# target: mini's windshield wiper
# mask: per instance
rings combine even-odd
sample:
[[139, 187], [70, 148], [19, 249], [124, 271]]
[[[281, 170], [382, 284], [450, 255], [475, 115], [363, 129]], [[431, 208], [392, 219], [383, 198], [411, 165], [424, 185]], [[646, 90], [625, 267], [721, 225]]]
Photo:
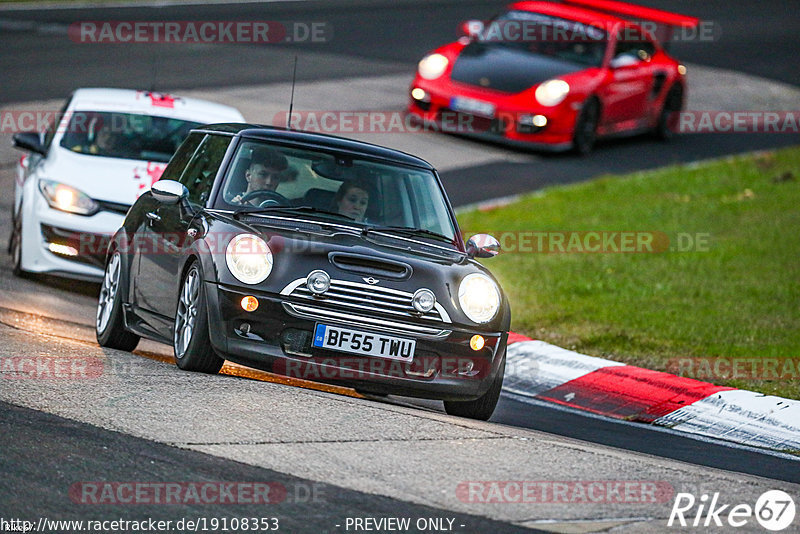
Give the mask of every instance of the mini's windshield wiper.
[[368, 226], [361, 231], [366, 235], [370, 232], [376, 231], [381, 232], [395, 233], [403, 235], [414, 236], [420, 236], [428, 237], [451, 244], [455, 244], [454, 239], [430, 230], [419, 228], [415, 228], [400, 226]]
[[317, 208], [305, 205], [301, 206], [282, 206], [277, 205], [273, 206], [250, 208], [243, 208], [234, 212], [233, 217], [237, 219], [240, 215], [261, 214], [276, 212], [300, 212], [315, 213], [327, 215], [331, 215], [350, 220], [351, 221], [356, 221], [352, 217], [336, 212]]

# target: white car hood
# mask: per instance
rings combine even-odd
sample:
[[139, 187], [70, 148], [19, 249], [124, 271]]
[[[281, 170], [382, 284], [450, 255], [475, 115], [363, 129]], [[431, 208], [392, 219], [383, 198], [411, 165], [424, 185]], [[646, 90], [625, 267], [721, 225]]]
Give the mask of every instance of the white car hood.
[[61, 147], [53, 146], [47, 162], [39, 170], [38, 177], [63, 183], [76, 188], [94, 199], [131, 205], [142, 194], [150, 189], [153, 183], [159, 179], [167, 163], [97, 156], [74, 153]]

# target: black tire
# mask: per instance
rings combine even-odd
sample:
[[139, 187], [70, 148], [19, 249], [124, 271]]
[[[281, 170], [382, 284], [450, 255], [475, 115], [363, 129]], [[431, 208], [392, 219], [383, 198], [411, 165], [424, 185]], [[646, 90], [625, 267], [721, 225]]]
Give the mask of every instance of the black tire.
[[462, 417], [479, 420], [488, 420], [493, 413], [497, 404], [502, 389], [505, 367], [505, 353], [504, 351], [499, 371], [488, 391], [483, 395], [477, 399], [472, 401], [444, 401], [444, 407], [447, 414]]
[[595, 144], [597, 137], [596, 132], [600, 114], [600, 104], [596, 98], [590, 97], [586, 102], [580, 112], [576, 122], [573, 137], [573, 151], [580, 155], [585, 155], [591, 152]]
[[98, 300], [98, 305], [95, 324], [96, 328], [96, 338], [100, 346], [127, 351], [133, 351], [138, 344], [141, 337], [125, 330], [120, 293], [121, 280], [124, 280], [121, 254], [116, 250], [108, 260]]
[[198, 263], [194, 262], [187, 271], [182, 281], [176, 313], [173, 335], [173, 350], [177, 366], [184, 370], [212, 374], [216, 374], [222, 367], [224, 360], [217, 355], [211, 345], [209, 334], [209, 325], [204, 283], [202, 273]]
[[12, 259], [12, 270], [14, 275], [21, 278], [31, 278], [31, 274], [23, 270], [21, 262], [22, 244], [22, 231], [21, 233], [22, 224], [21, 213], [15, 217], [13, 217], [12, 226], [12, 230], [9, 241], [8, 251]]
[[670, 90], [665, 99], [654, 133], [657, 138], [664, 141], [668, 141], [672, 139], [676, 136], [677, 124], [679, 119], [677, 114], [679, 114], [683, 106], [683, 91], [680, 85], [675, 85]]

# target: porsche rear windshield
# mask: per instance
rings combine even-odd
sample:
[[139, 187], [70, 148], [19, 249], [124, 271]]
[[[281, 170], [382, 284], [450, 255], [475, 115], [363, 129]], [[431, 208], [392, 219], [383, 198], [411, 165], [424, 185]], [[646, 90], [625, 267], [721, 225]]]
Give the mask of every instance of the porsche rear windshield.
[[592, 25], [533, 12], [513, 10], [501, 15], [490, 21], [476, 37], [478, 41], [512, 47], [534, 54], [544, 55], [566, 61], [588, 66], [601, 66], [606, 49], [609, 35], [604, 29]]
[[270, 145], [256, 141], [245, 140], [238, 146], [214, 207], [239, 211], [266, 211], [278, 215], [291, 214], [339, 224], [355, 224], [408, 236], [454, 243], [456, 231], [437, 179], [432, 171], [344, 154], [333, 154], [326, 151]]
[[61, 139], [60, 146], [74, 152], [88, 155], [162, 162], [168, 162], [191, 129], [201, 125], [201, 123], [172, 118], [130, 113], [110, 112], [78, 111], [73, 113]]

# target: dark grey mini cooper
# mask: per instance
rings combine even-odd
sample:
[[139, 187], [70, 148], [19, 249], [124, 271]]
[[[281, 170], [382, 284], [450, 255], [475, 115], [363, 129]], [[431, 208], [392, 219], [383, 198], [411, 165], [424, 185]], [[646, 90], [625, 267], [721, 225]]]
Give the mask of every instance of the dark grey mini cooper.
[[194, 129], [169, 163], [160, 180], [134, 204], [109, 246], [97, 313], [97, 339], [102, 346], [132, 351], [141, 336], [172, 344], [177, 365], [184, 370], [217, 373], [226, 360], [288, 376], [349, 386], [361, 392], [442, 399], [449, 414], [482, 419], [491, 417], [502, 387], [510, 314], [508, 300], [491, 274], [473, 258], [494, 256], [500, 247], [495, 239], [479, 234], [465, 243], [435, 169], [425, 161], [397, 151], [347, 139], [276, 128], [228, 124]]

